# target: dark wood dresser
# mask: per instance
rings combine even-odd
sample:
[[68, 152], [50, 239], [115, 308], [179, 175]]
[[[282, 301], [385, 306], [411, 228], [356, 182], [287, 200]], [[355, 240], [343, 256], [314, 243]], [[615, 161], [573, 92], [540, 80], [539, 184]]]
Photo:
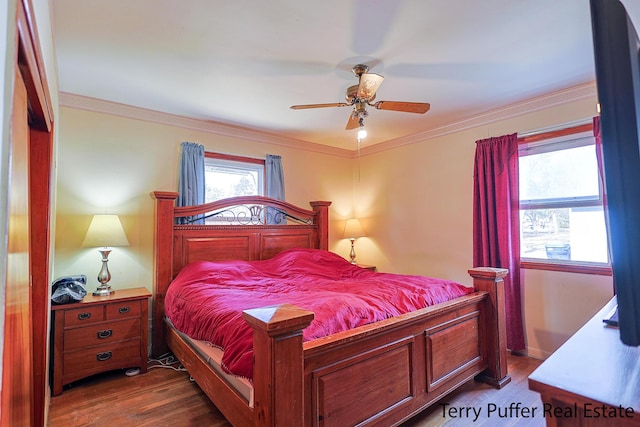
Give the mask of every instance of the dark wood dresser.
[[148, 298], [152, 296], [146, 288], [135, 288], [118, 290], [110, 296], [97, 296], [87, 295], [82, 302], [70, 304], [52, 306], [52, 392], [54, 396], [62, 393], [63, 386], [85, 377], [110, 370], [125, 368], [139, 368], [141, 373], [147, 372], [148, 322]]
[[529, 377], [529, 388], [541, 394], [547, 426], [640, 426], [640, 347], [628, 347], [620, 341], [618, 329], [606, 326], [602, 320], [616, 305], [615, 297], [585, 325], [533, 372]]

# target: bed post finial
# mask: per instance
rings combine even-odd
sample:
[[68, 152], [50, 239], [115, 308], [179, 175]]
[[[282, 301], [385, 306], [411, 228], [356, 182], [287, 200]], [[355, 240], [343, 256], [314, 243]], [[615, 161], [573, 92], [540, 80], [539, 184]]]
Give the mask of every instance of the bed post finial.
[[172, 278], [173, 257], [172, 252], [173, 245], [174, 205], [179, 193], [173, 192], [153, 191], [150, 196], [155, 200], [154, 213], [154, 265], [152, 337], [152, 354], [158, 356], [168, 351], [164, 334], [165, 330], [163, 325], [164, 309], [164, 296]]
[[509, 273], [509, 269], [485, 267], [477, 267], [467, 271], [473, 278], [474, 287], [476, 291], [487, 291], [489, 295], [485, 302], [485, 308], [482, 320], [484, 330], [487, 338], [485, 355], [489, 367], [475, 378], [497, 388], [501, 388], [510, 382], [511, 378], [508, 374], [507, 365], [506, 340], [506, 324], [504, 278]]
[[253, 328], [254, 372], [255, 426], [297, 426], [304, 425], [304, 360], [302, 330], [310, 324], [314, 317], [314, 313], [287, 303], [276, 306], [258, 308], [243, 311], [243, 318]]

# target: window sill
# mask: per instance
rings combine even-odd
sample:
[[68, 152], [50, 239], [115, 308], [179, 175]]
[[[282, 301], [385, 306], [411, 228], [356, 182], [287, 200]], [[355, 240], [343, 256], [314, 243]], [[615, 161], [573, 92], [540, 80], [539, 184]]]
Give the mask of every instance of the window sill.
[[551, 262], [539, 260], [533, 260], [521, 260], [521, 268], [528, 269], [556, 271], [574, 273], [599, 275], [612, 276], [612, 270], [611, 266], [573, 262], [559, 263], [561, 262]]

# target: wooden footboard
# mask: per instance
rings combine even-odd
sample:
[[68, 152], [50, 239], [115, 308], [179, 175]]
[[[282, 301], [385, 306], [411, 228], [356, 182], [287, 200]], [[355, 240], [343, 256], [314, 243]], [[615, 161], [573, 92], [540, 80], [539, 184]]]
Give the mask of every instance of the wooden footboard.
[[351, 332], [312, 342], [305, 346], [305, 392], [309, 397], [305, 411], [305, 425], [343, 426], [375, 424], [393, 425], [409, 417], [485, 369], [486, 361], [482, 354], [480, 312], [486, 293], [477, 293], [471, 296], [460, 298], [446, 307], [434, 307], [382, 322], [381, 331], [374, 328]]
[[254, 354], [257, 374], [254, 380], [255, 425], [265, 426], [284, 425], [329, 426], [364, 425], [396, 425], [409, 418], [475, 376], [500, 388], [511, 380], [506, 371], [506, 351], [500, 330], [504, 325], [504, 312], [495, 309], [502, 293], [502, 279], [507, 271], [502, 269], [471, 269], [478, 292], [455, 300], [330, 336], [301, 344], [301, 329], [296, 331], [294, 324], [304, 325], [311, 321], [309, 312], [289, 306], [244, 311], [244, 317], [254, 328]]

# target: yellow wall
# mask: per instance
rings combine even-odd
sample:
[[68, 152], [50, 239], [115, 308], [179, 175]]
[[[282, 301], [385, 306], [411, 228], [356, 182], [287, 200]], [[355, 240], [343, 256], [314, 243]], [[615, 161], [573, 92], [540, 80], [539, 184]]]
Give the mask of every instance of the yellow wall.
[[181, 141], [199, 142], [209, 151], [264, 158], [266, 154], [281, 154], [285, 173], [285, 188], [287, 201], [310, 209], [308, 202], [312, 200], [328, 200], [333, 201], [330, 212], [330, 246], [337, 249], [346, 244], [339, 240], [343, 221], [351, 212], [352, 203], [351, 180], [351, 159], [280, 146], [259, 143], [166, 125], [77, 109], [62, 107], [60, 120], [59, 169], [57, 188], [57, 220], [55, 270], [55, 277], [72, 274], [85, 274], [88, 278], [88, 290], [93, 291], [97, 284], [96, 277], [100, 267], [100, 256], [97, 249], [80, 247], [93, 214], [108, 212], [120, 215], [131, 246], [115, 248], [109, 257], [109, 267], [112, 277], [110, 284], [114, 289], [141, 286], [152, 287], [153, 221], [153, 204], [149, 194], [153, 190], [177, 191], [177, 175]]
[[[472, 265], [472, 210], [473, 160], [476, 140], [515, 132], [522, 132], [590, 118], [595, 114], [596, 99], [587, 99], [407, 145], [354, 159], [216, 135], [177, 127], [69, 108], [61, 108], [58, 194], [55, 275], [86, 273], [93, 288], [100, 265], [98, 251], [79, 247], [92, 215], [106, 211], [121, 215], [131, 246], [113, 250], [109, 262], [113, 287], [152, 286], [152, 237], [153, 205], [148, 195], [151, 190], [176, 190], [179, 144], [183, 141], [199, 142], [211, 151], [258, 157], [269, 153], [283, 155], [288, 202], [303, 206], [310, 200], [332, 200], [330, 248], [348, 259], [348, 242], [341, 239], [343, 221], [352, 215], [361, 218], [367, 236], [356, 241], [357, 260], [362, 263], [376, 265], [380, 271], [446, 277], [471, 285], [467, 271]], [[611, 277], [527, 270], [523, 272], [524, 313], [530, 354], [541, 358], [549, 355], [612, 296]]]

